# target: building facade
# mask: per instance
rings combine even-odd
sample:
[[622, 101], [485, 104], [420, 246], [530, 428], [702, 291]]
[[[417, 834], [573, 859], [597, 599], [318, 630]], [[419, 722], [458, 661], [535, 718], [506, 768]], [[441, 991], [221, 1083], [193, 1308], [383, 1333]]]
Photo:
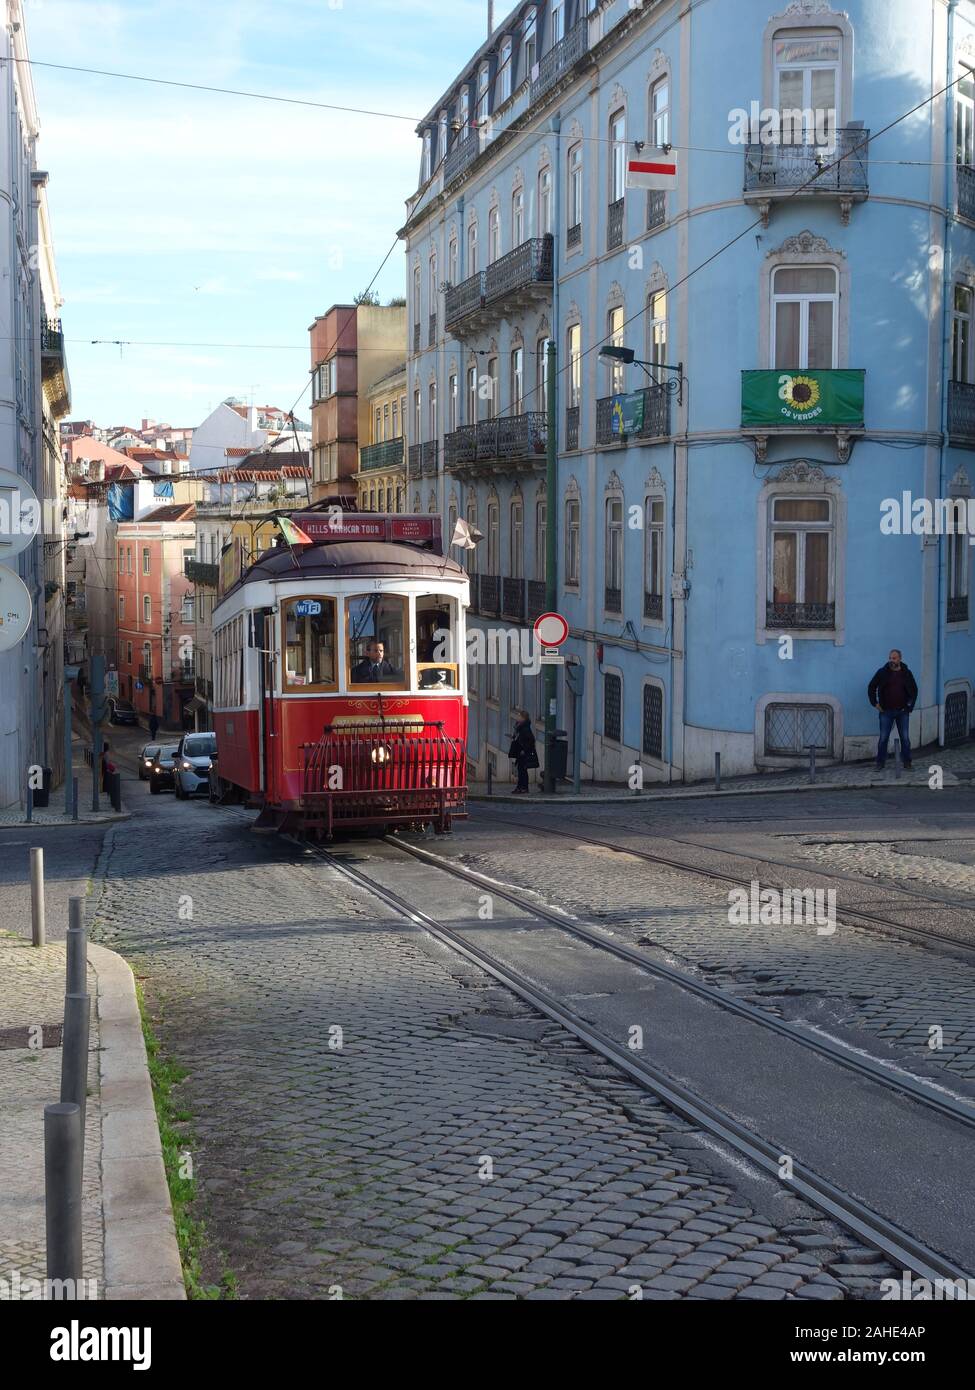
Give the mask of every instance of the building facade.
[[334, 305], [309, 327], [312, 377], [312, 465], [313, 495], [316, 502], [356, 497], [356, 478], [359, 468], [359, 444], [372, 441], [369, 394], [374, 385], [402, 362], [406, 327], [405, 306], [364, 303], [356, 305]]
[[194, 614], [186, 563], [194, 556], [194, 504], [175, 504], [155, 508], [138, 521], [119, 523], [116, 534], [117, 610], [119, 694], [130, 701], [143, 717], [155, 713], [164, 725], [180, 725], [184, 707], [193, 697]]
[[[579, 722], [561, 679], [557, 722], [579, 746], [584, 775], [603, 780], [691, 780], [709, 775], [716, 752], [729, 773], [792, 766], [815, 746], [822, 760], [868, 757], [877, 737], [866, 681], [896, 645], [921, 687], [911, 731], [919, 744], [968, 737], [972, 724], [971, 550], [965, 538], [882, 528], [892, 498], [968, 501], [975, 476], [972, 306], [975, 293], [975, 6], [968, 0], [714, 0], [700, 8], [668, 0], [551, 0], [517, 6], [453, 81], [421, 125], [421, 177], [404, 225], [409, 316], [407, 447], [428, 445], [442, 461], [435, 477], [409, 489], [409, 507], [467, 518], [485, 534], [471, 561], [474, 627], [527, 626], [542, 601], [546, 527], [557, 526], [559, 606], [571, 625], [565, 656], [583, 669]], [[512, 661], [472, 671], [471, 757], [504, 767], [514, 707], [542, 715], [541, 680]], [[545, 496], [545, 342], [555, 339], [558, 493]], [[678, 161], [675, 188], [627, 187], [628, 161], [664, 151]], [[631, 362], [599, 349], [628, 348]]]
[[[404, 419], [406, 408], [406, 366], [404, 361], [379, 379], [367, 393], [368, 443], [360, 443], [357, 485], [359, 510], [393, 513], [405, 510], [407, 467], [404, 432]], [[422, 461], [414, 458], [413, 465], [418, 477]]]

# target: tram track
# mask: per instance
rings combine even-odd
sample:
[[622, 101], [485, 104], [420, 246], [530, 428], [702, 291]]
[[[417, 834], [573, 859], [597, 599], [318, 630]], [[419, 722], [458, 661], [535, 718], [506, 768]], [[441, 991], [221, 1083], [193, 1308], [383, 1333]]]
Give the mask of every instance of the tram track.
[[[557, 1024], [683, 1118], [816, 1207], [901, 1268], [926, 1279], [968, 1280], [970, 1276], [956, 1263], [801, 1161], [792, 1160], [791, 1177], [782, 1177], [782, 1149], [651, 1062], [643, 1059], [533, 980], [335, 852], [297, 841], [308, 852], [500, 983], [542, 1015]], [[444, 861], [440, 856], [386, 836], [383, 842], [400, 852], [509, 901], [530, 917], [539, 917], [594, 946], [764, 1026], [769, 1026], [868, 1080], [879, 1083], [968, 1126], [975, 1124], [973, 1107], [906, 1076], [884, 1074], [888, 1069], [854, 1054], [840, 1056], [829, 1041], [798, 1034], [793, 1027], [674, 970], [647, 960], [639, 952], [605, 939], [597, 933], [473, 871]]]
[[[523, 830], [566, 838], [583, 845], [590, 845], [697, 876], [712, 882], [727, 883], [749, 889], [751, 881], [740, 876], [572, 830], [566, 830], [536, 819], [528, 820], [505, 816], [479, 814], [478, 818]], [[862, 908], [838, 902], [835, 909], [842, 925], [858, 926], [866, 930], [899, 937], [929, 948], [957, 950], [965, 960], [975, 959], [975, 939], [968, 941], [921, 927], [907, 925]], [[811, 865], [807, 868], [787, 862], [736, 850], [729, 850], [663, 835], [667, 841], [686, 845], [702, 851], [750, 861], [832, 881], [839, 878], [862, 885], [867, 881], [848, 874], [831, 872]], [[975, 904], [939, 898], [904, 888], [896, 889], [927, 905], [935, 905], [975, 913]], [[759, 882], [759, 889], [774, 887], [779, 890], [788, 885]]]

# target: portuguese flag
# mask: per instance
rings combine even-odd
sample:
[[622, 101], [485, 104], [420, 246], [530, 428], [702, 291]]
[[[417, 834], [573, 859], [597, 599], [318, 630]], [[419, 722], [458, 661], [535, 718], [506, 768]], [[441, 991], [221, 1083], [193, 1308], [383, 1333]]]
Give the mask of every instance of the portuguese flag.
[[289, 516], [277, 516], [277, 523], [286, 542], [290, 545], [306, 544], [311, 545], [315, 543]]

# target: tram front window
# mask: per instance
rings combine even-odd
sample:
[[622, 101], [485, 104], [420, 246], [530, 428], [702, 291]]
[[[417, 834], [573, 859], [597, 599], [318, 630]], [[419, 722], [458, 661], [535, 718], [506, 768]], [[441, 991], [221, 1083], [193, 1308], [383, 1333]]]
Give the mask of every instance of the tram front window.
[[459, 690], [456, 611], [455, 599], [447, 595], [428, 594], [417, 597], [416, 608], [418, 685], [421, 690]]
[[407, 601], [401, 596], [381, 593], [354, 597], [347, 600], [348, 678], [350, 685], [397, 689], [406, 689]]
[[335, 648], [335, 608], [333, 600], [325, 597], [305, 597], [288, 600], [283, 606], [284, 634], [284, 689], [334, 688], [336, 683]]

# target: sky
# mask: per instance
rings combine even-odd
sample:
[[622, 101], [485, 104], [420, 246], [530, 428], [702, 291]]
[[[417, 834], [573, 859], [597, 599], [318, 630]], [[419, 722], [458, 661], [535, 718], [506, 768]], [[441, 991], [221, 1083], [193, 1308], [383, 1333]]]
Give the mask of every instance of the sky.
[[[137, 426], [144, 416], [176, 426], [195, 426], [228, 395], [289, 410], [308, 378], [308, 326], [334, 302], [347, 302], [368, 284], [405, 220], [405, 200], [416, 187], [421, 150], [414, 128], [487, 35], [487, 0], [25, 0], [26, 26], [41, 124], [37, 163], [51, 175], [48, 189], [72, 392], [71, 418]], [[404, 114], [407, 120], [347, 114], [45, 68], [44, 61]], [[383, 302], [406, 291], [401, 242], [375, 284]], [[308, 420], [307, 392], [295, 414]]]

